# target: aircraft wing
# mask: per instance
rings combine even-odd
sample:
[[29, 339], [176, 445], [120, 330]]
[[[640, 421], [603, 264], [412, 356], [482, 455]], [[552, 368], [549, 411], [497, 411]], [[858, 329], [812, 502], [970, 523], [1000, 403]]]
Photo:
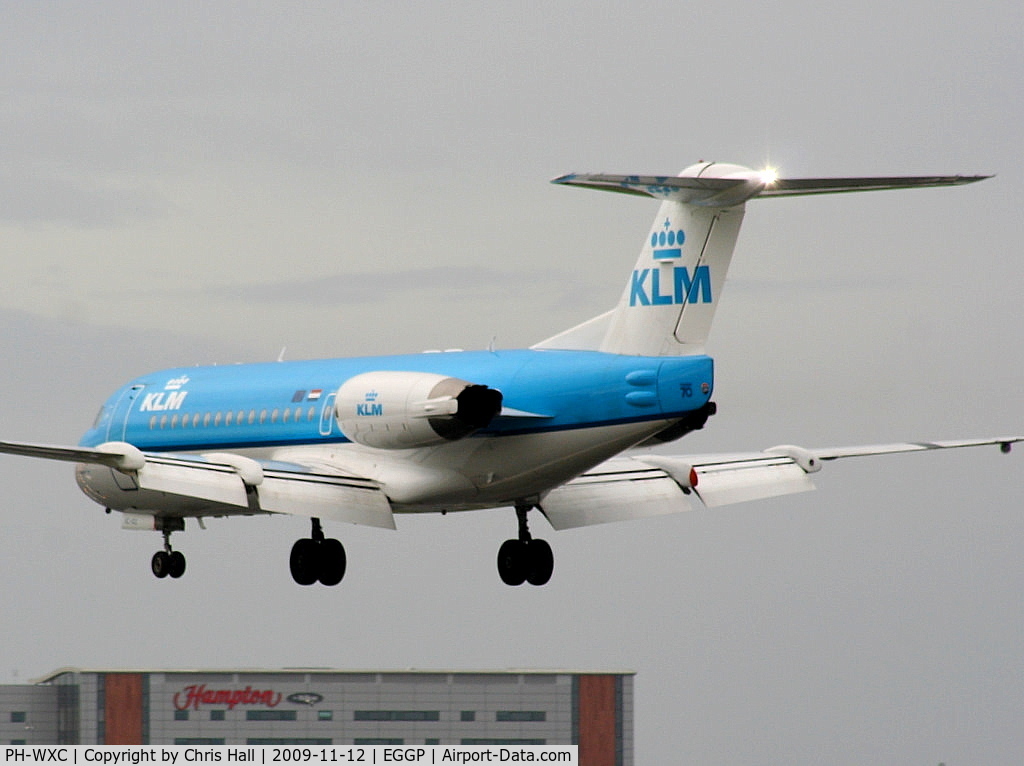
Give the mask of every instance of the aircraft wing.
[[331, 472], [324, 468], [299, 464], [256, 460], [230, 453], [211, 453], [203, 455], [173, 455], [162, 453], [146, 453], [125, 442], [112, 442], [89, 448], [2, 441], [0, 452], [79, 463], [90, 463], [109, 467], [125, 475], [141, 489], [180, 495], [211, 502], [211, 516], [224, 514], [223, 505], [236, 507], [238, 513], [280, 513], [394, 529], [395, 525], [389, 501], [377, 483], [360, 477]]
[[998, 446], [1002, 452], [1009, 452], [1013, 444], [1024, 440], [1022, 436], [933, 442], [913, 442], [826, 448], [810, 450], [790, 445], [781, 445], [761, 452], [681, 456], [646, 454], [612, 458], [548, 493], [539, 506], [555, 530], [682, 512], [692, 508], [691, 498], [697, 498], [708, 508], [812, 490], [814, 486], [810, 475], [821, 470], [823, 462], [846, 458], [982, 446]]

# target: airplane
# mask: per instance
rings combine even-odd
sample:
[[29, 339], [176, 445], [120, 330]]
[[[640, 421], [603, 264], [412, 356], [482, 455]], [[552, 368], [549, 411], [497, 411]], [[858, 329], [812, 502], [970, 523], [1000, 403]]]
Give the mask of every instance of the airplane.
[[109, 397], [77, 447], [0, 441], [0, 452], [73, 462], [80, 490], [108, 511], [121, 511], [123, 528], [160, 531], [164, 546], [152, 556], [151, 569], [156, 578], [183, 576], [186, 557], [171, 546], [171, 534], [185, 528], [185, 519], [270, 514], [289, 514], [310, 518], [310, 536], [295, 541], [289, 556], [290, 575], [299, 585], [338, 585], [348, 565], [343, 543], [324, 534], [324, 520], [395, 529], [395, 514], [515, 508], [518, 531], [499, 546], [498, 575], [507, 585], [546, 585], [554, 571], [551, 544], [531, 534], [527, 514], [536, 510], [556, 530], [686, 511], [694, 500], [711, 507], [811, 490], [823, 463], [843, 458], [989, 445], [1008, 453], [1021, 436], [812, 449], [787, 444], [745, 454], [669, 455], [629, 450], [673, 441], [703, 427], [715, 413], [713, 360], [704, 349], [749, 199], [964, 185], [990, 176], [926, 176], [858, 178], [781, 178], [774, 172], [703, 160], [674, 176], [572, 174], [554, 178], [552, 183], [654, 198], [661, 202], [618, 303], [611, 310], [527, 348], [173, 368], [130, 380]]

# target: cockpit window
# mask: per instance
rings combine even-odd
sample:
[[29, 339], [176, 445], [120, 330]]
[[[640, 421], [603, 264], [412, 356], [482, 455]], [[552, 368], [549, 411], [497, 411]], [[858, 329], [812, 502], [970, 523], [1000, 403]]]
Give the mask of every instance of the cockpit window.
[[98, 412], [93, 423], [92, 428], [99, 428], [101, 424], [105, 422], [109, 415], [110, 408], [106, 405], [103, 405]]

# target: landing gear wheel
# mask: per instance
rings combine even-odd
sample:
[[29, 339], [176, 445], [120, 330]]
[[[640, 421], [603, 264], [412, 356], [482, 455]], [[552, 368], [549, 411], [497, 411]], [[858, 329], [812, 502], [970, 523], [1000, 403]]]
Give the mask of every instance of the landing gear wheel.
[[184, 520], [180, 518], [166, 518], [158, 517], [156, 520], [158, 529], [162, 532], [164, 542], [163, 549], [154, 554], [151, 561], [151, 570], [157, 578], [179, 578], [184, 574], [186, 567], [186, 560], [183, 554], [172, 549], [170, 539], [172, 531], [184, 530]]
[[523, 584], [527, 577], [526, 556], [526, 543], [517, 539], [509, 539], [504, 542], [499, 549], [497, 560], [499, 576], [504, 583], [511, 586], [517, 586]]
[[164, 551], [159, 551], [153, 555], [151, 562], [151, 569], [153, 574], [158, 578], [166, 578], [170, 573], [170, 557], [168, 553]]
[[538, 586], [545, 585], [551, 578], [554, 566], [553, 551], [545, 539], [532, 539], [526, 544], [527, 564], [526, 579], [531, 585]]
[[554, 559], [551, 547], [545, 540], [533, 538], [529, 531], [527, 520], [528, 511], [535, 506], [523, 502], [515, 506], [519, 526], [518, 539], [507, 539], [499, 549], [497, 561], [499, 575], [503, 582], [512, 586], [517, 586], [525, 582], [538, 586], [546, 584], [552, 576], [554, 565]]
[[311, 585], [317, 581], [319, 572], [320, 547], [315, 540], [307, 538], [297, 540], [291, 550], [289, 565], [292, 577], [297, 584], [305, 586]]
[[167, 573], [172, 578], [178, 579], [184, 574], [186, 567], [186, 560], [183, 554], [179, 551], [172, 551], [168, 557], [168, 564]]
[[326, 586], [334, 586], [341, 582], [345, 574], [347, 562], [345, 550], [341, 542], [336, 539], [324, 539], [319, 545], [319, 581]]

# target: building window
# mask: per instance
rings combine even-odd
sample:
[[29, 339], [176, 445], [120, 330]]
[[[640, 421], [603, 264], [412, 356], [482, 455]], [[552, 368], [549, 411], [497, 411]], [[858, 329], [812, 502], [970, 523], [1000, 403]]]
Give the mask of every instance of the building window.
[[497, 711], [495, 720], [498, 722], [542, 722], [546, 721], [546, 711]]
[[10, 723], [25, 723], [27, 720], [27, 713], [23, 711], [16, 712], [10, 712]]
[[333, 710], [320, 710], [316, 712], [318, 721], [333, 721]]
[[297, 713], [293, 710], [251, 710], [246, 712], [246, 721], [297, 721]]
[[440, 711], [406, 710], [366, 710], [354, 712], [354, 721], [440, 721]]
[[178, 745], [224, 745], [226, 741], [225, 738], [184, 737], [182, 738], [175, 738], [173, 744]]
[[226, 711], [222, 710], [210, 710], [210, 721], [222, 721], [226, 720]]
[[440, 745], [440, 738], [426, 738], [424, 745]]
[[189, 721], [189, 710], [174, 710], [174, 721]]
[[475, 721], [475, 711], [462, 710], [460, 714], [460, 721], [466, 722], [470, 722]]
[[547, 745], [546, 739], [520, 738], [464, 738], [460, 740], [460, 744], [465, 745]]
[[354, 745], [404, 745], [404, 739], [400, 738], [356, 738], [352, 741]]
[[307, 738], [291, 737], [289, 738], [248, 738], [245, 744], [252, 745], [329, 745], [333, 744], [333, 740], [329, 738]]
[[11, 745], [25, 745], [27, 744], [27, 740], [23, 739], [12, 739], [10, 742]]

